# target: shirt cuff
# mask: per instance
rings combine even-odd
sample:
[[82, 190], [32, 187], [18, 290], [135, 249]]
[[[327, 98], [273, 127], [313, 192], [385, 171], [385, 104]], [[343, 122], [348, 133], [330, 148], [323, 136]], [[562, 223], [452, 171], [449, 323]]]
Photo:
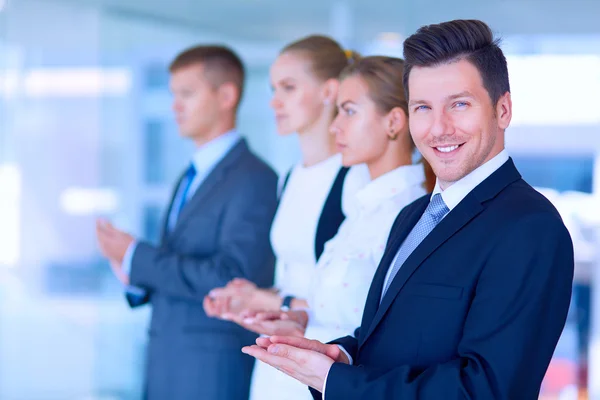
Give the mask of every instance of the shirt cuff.
[[[125, 274], [129, 277], [131, 272], [133, 258], [138, 242], [134, 241], [128, 247], [124, 256], [122, 263], [122, 269]], [[137, 286], [128, 285], [125, 287], [125, 291], [135, 296], [144, 297], [147, 293], [147, 291]]]
[[349, 365], [353, 365], [353, 360], [349, 353], [346, 350], [342, 345], [337, 345], [343, 353], [347, 356], [349, 363]]
[[[325, 395], [327, 380], [329, 373], [330, 369], [331, 370], [331, 366], [327, 373], [325, 378], [322, 390], [322, 400], [325, 400]], [[333, 364], [332, 365], [333, 367]]]
[[144, 297], [147, 293], [147, 291], [139, 287], [130, 285], [128, 285], [125, 287], [125, 291], [135, 296], [142, 297]]
[[133, 256], [135, 252], [138, 243], [134, 240], [128, 247], [124, 256], [122, 263], [122, 269], [124, 273], [128, 276], [130, 275], [132, 266]]

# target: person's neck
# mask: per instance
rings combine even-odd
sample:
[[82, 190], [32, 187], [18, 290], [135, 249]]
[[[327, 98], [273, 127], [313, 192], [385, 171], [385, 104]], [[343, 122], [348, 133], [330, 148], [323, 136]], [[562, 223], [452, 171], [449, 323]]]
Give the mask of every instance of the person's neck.
[[469, 172], [459, 179], [453, 182], [443, 181], [438, 178], [438, 184], [442, 192], [451, 186], [468, 176], [499, 155], [504, 149], [504, 142], [502, 141], [498, 147], [487, 156], [483, 162], [478, 166]]
[[216, 124], [208, 131], [198, 135], [193, 138], [193, 142], [198, 149], [213, 140], [234, 129], [236, 124], [234, 119], [230, 119], [228, 120], [222, 120]]
[[315, 165], [327, 159], [336, 153], [335, 148], [335, 138], [328, 131], [328, 124], [320, 124], [310, 129], [299, 133], [299, 142], [302, 155], [302, 162], [303, 166], [308, 167]]
[[381, 157], [373, 162], [368, 162], [367, 165], [369, 171], [370, 177], [372, 181], [402, 166], [412, 165], [412, 154], [407, 154], [397, 153], [392, 156], [385, 157]]
[[438, 184], [442, 192], [444, 191], [455, 183], [456, 182], [449, 182], [443, 181], [439, 179], [438, 180]]

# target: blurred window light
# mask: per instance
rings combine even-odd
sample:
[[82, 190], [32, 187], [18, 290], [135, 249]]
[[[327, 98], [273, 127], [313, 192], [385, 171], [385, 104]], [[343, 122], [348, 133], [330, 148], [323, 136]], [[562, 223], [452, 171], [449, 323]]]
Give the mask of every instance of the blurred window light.
[[132, 84], [132, 76], [129, 70], [122, 68], [102, 68], [91, 67], [87, 68], [36, 68], [20, 72], [8, 70], [0, 71], [0, 93], [10, 97], [15, 94], [17, 90], [21, 90], [25, 96], [35, 98], [60, 97], [84, 97], [121, 96], [126, 94], [130, 91]]
[[593, 155], [535, 154], [521, 154], [517, 153], [510, 154], [515, 164], [523, 177], [527, 182], [535, 187], [540, 187], [552, 189], [561, 193], [569, 191], [576, 191], [582, 193], [593, 193], [593, 177], [595, 160]]
[[60, 196], [60, 203], [62, 210], [71, 215], [80, 216], [84, 215], [113, 214], [118, 208], [119, 203], [117, 194], [113, 189], [97, 188], [80, 188], [72, 187], [64, 190]]
[[13, 165], [1, 165], [0, 170], [0, 266], [12, 267], [16, 266], [19, 260], [20, 252], [20, 211], [21, 189], [21, 174], [17, 166]]
[[18, 92], [19, 84], [19, 74], [17, 70], [7, 69], [3, 71], [0, 70], [0, 96], [3, 95], [7, 97], [12, 97]]
[[588, 55], [532, 55], [522, 56], [513, 55], [507, 57], [510, 79], [513, 104], [513, 114], [512, 125], [594, 125], [600, 123], [600, 60], [600, 56]]
[[368, 44], [364, 50], [364, 56], [373, 55], [381, 55], [393, 57], [402, 57], [403, 51], [403, 42], [404, 40], [402, 35], [396, 32], [380, 32], [372, 42]]
[[28, 96], [35, 97], [79, 97], [109, 95], [122, 95], [128, 92], [131, 86], [131, 75], [128, 70], [122, 69], [82, 68], [53, 68], [51, 69], [38, 69], [32, 70], [25, 75], [23, 84], [25, 92]]

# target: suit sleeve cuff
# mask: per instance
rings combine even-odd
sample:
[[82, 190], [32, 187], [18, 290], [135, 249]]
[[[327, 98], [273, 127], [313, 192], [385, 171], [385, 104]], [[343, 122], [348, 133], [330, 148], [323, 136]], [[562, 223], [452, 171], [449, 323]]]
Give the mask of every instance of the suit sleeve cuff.
[[[327, 378], [329, 377], [329, 373], [331, 370], [331, 368], [330, 368], [324, 380], [324, 382], [322, 390], [322, 399], [325, 400], [326, 387], [327, 383]], [[349, 353], [345, 350], [343, 346], [339, 345], [337, 345], [340, 349], [347, 357], [349, 361], [349, 365], [353, 365], [353, 360]]]

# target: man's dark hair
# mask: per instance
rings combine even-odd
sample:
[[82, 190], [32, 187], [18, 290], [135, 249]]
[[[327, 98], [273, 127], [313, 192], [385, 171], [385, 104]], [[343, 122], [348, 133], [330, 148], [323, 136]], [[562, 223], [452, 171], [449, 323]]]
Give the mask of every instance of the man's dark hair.
[[494, 38], [491, 29], [484, 22], [477, 20], [455, 20], [433, 25], [424, 26], [404, 41], [404, 56], [405, 62], [403, 79], [407, 98], [409, 98], [408, 78], [413, 67], [433, 67], [462, 60], [466, 60], [476, 67], [481, 76], [484, 85], [494, 106], [501, 96], [510, 91], [507, 64], [505, 56], [499, 46], [499, 40]]
[[238, 104], [241, 99], [243, 90], [245, 74], [244, 66], [240, 58], [234, 51], [227, 47], [218, 45], [202, 45], [189, 48], [177, 55], [169, 67], [169, 71], [172, 73], [176, 71], [193, 65], [200, 64], [204, 66], [204, 71], [207, 77], [212, 84], [216, 88], [225, 83], [232, 83], [238, 88], [239, 94]]

